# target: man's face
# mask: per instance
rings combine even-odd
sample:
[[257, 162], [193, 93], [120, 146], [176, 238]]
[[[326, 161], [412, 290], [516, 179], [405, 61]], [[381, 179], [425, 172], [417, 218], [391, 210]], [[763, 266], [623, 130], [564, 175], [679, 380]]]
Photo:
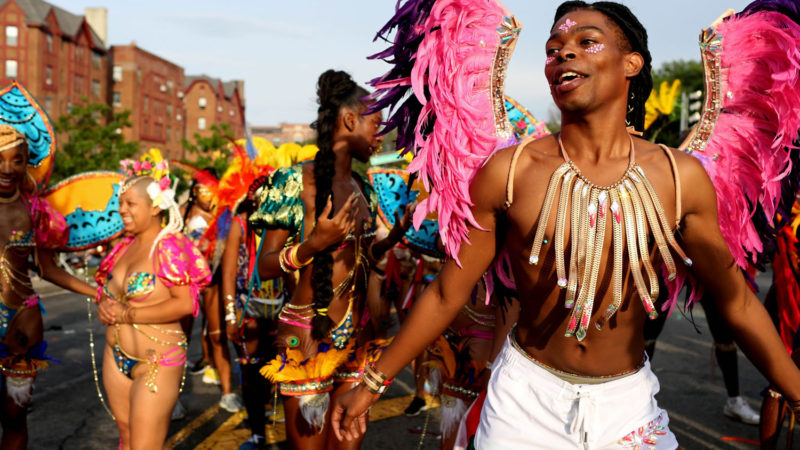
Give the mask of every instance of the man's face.
[[601, 12], [590, 10], [578, 10], [565, 15], [556, 23], [546, 44], [546, 55], [545, 74], [551, 88], [551, 94], [558, 108], [564, 113], [589, 113], [611, 101], [627, 103], [628, 79], [637, 74], [641, 67], [641, 58], [638, 54], [622, 50], [628, 48], [629, 44], [620, 28]]

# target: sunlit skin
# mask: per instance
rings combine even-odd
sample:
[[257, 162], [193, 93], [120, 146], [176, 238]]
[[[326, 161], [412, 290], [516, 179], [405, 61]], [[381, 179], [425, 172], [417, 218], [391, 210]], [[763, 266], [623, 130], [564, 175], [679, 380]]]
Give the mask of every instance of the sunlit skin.
[[[314, 162], [303, 166], [303, 189], [301, 197], [305, 207], [305, 236], [298, 250], [298, 260], [307, 261], [316, 253], [333, 245], [338, 246], [352, 229], [359, 236], [363, 231], [362, 224], [372, 219], [361, 181], [352, 174], [352, 160], [366, 161], [379, 150], [383, 139], [377, 135], [382, 119], [382, 113], [363, 115], [366, 106], [362, 105], [356, 109], [345, 107], [340, 108], [333, 139], [333, 151], [335, 155], [335, 172], [332, 183], [332, 199], [316, 220], [315, 199]], [[325, 428], [320, 431], [311, 429], [300, 415], [297, 398], [284, 397], [288, 438], [291, 448], [311, 449], [328, 448], [359, 448], [359, 441], [339, 442], [330, 433], [329, 420], [325, 420]], [[284, 275], [277, 260], [279, 253], [289, 236], [289, 232], [283, 228], [265, 231], [262, 253], [258, 263], [261, 279], [268, 279]], [[288, 338], [293, 335], [299, 338], [300, 344], [298, 348], [308, 356], [314, 356], [317, 343], [312, 339], [308, 330], [281, 323], [278, 328], [277, 344], [280, 350], [286, 347]], [[333, 251], [333, 271], [331, 279], [333, 287], [338, 285], [349, 273], [355, 260], [355, 246], [351, 244]], [[313, 292], [311, 283], [312, 265], [301, 270], [298, 283], [292, 294], [291, 303], [295, 305], [307, 305], [312, 303]], [[330, 302], [328, 314], [335, 323], [344, 317], [348, 303], [345, 297]], [[359, 311], [365, 299], [366, 280], [359, 277], [356, 284], [354, 311]], [[338, 383], [332, 393], [333, 400], [352, 388], [352, 384]], [[372, 242], [364, 239], [361, 250], [365, 252]], [[357, 314], [353, 318], [356, 323], [360, 319]], [[332, 209], [333, 218], [326, 218]]]
[[[161, 448], [166, 437], [172, 411], [178, 396], [183, 366], [159, 366], [156, 379], [157, 393], [153, 393], [144, 385], [148, 369], [147, 364], [139, 364], [134, 367], [131, 380], [121, 373], [117, 367], [112, 352], [112, 346], [116, 340], [116, 326], [108, 326], [103, 363], [103, 382], [111, 409], [115, 415], [123, 449], [144, 449]], [[110, 274], [107, 287], [114, 299], [104, 296], [98, 308], [98, 317], [107, 325], [119, 324], [119, 344], [126, 352], [138, 358], [147, 358], [148, 350], [160, 355], [172, 349], [175, 345], [157, 343], [133, 329], [131, 325], [124, 324], [121, 317], [124, 306], [121, 301], [126, 278], [133, 272], [156, 273], [158, 269], [149, 253], [153, 243], [161, 228], [162, 218], [160, 208], [154, 206], [145, 190], [151, 179], [145, 178], [121, 193], [119, 211], [126, 233], [136, 238], [123, 255], [118, 258]], [[180, 331], [179, 318], [193, 313], [193, 303], [189, 286], [176, 286], [168, 288], [156, 277], [155, 289], [149, 297], [127, 303], [132, 309], [129, 317], [149, 334], [164, 342], [175, 342], [181, 337], [151, 328], [145, 324], [157, 324], [160, 329]]]
[[[95, 291], [91, 286], [71, 276], [54, 263], [54, 251], [42, 248], [18, 248], [6, 250], [6, 246], [13, 232], [26, 233], [33, 229], [34, 225], [28, 206], [20, 196], [15, 201], [9, 201], [22, 189], [27, 176], [26, 171], [28, 156], [26, 146], [21, 146], [0, 152], [0, 201], [0, 215], [0, 241], [6, 261], [19, 279], [11, 281], [13, 286], [0, 276], [0, 297], [5, 305], [19, 311], [9, 324], [4, 342], [13, 354], [25, 354], [29, 348], [43, 341], [43, 325], [41, 313], [38, 307], [30, 308], [23, 308], [24, 300], [34, 294], [28, 274], [33, 268], [29, 262], [35, 260], [30, 256], [35, 252], [39, 270], [43, 278], [67, 289], [86, 295], [93, 296]], [[26, 418], [28, 408], [21, 408], [7, 396], [4, 389], [0, 400], [0, 423], [3, 429], [0, 449], [26, 448], [28, 442]]]
[[[448, 261], [439, 276], [414, 307], [400, 332], [375, 366], [387, 376], [395, 376], [422, 348], [435, 339], [469, 299], [469, 292], [501, 249], [507, 249], [522, 304], [515, 338], [528, 354], [548, 365], [569, 373], [587, 376], [611, 375], [638, 368], [644, 357], [642, 326], [647, 317], [625, 266], [622, 307], [601, 332], [592, 328], [582, 342], [564, 335], [571, 311], [564, 307], [564, 294], [557, 286], [553, 252], [547, 244], [542, 249], [543, 260], [537, 265], [528, 264], [529, 251], [551, 173], [565, 161], [553, 136], [530, 142], [522, 151], [513, 177], [514, 203], [507, 211], [504, 206], [506, 182], [514, 148], [499, 150], [478, 173], [471, 186], [472, 214], [485, 231], [470, 229], [470, 244], [462, 245], [459, 255], [463, 267]], [[567, 14], [555, 25], [546, 44], [546, 55], [557, 58], [544, 68], [554, 101], [562, 113], [562, 140], [572, 159], [588, 179], [600, 186], [614, 183], [626, 171], [631, 145], [625, 123], [629, 82], [642, 69], [643, 56], [629, 50], [622, 31], [601, 12], [581, 10]], [[789, 358], [764, 308], [748, 289], [719, 231], [714, 187], [697, 159], [678, 151], [672, 151], [683, 187], [681, 216], [676, 218], [675, 184], [669, 162], [662, 149], [647, 141], [634, 137], [636, 162], [642, 167], [657, 192], [667, 217], [680, 222], [680, 245], [694, 262], [691, 271], [706, 290], [713, 293], [718, 307], [748, 357], [791, 399], [800, 399], [800, 373]], [[347, 440], [364, 433], [367, 408], [379, 398], [361, 385], [339, 400], [332, 415], [334, 430]], [[611, 283], [599, 283], [592, 319], [593, 324], [612, 301]], [[610, 279], [613, 267], [609, 262], [610, 245], [603, 250], [599, 280]], [[553, 236], [556, 214], [551, 214], [545, 235]], [[596, 44], [604, 44], [604, 51], [592, 54], [584, 50]], [[577, 23], [566, 32], [559, 27], [568, 20]], [[579, 78], [561, 79], [565, 72], [576, 72]], [[650, 248], [657, 265], [662, 259]]]

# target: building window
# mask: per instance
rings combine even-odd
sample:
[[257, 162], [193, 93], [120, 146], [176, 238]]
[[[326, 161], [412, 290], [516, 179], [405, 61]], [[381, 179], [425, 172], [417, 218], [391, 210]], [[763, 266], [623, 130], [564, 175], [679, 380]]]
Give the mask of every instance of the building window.
[[207, 105], [207, 101], [205, 97], [200, 97], [198, 100], [198, 105], [200, 109], [205, 109]]
[[166, 111], [167, 119], [170, 120], [172, 119], [172, 104], [168, 103], [167, 105], [166, 103]]
[[76, 54], [76, 59], [79, 61], [83, 61], [84, 57], [84, 48], [80, 46], [77, 46], [75, 56]]
[[76, 94], [80, 94], [84, 91], [82, 90], [83, 86], [83, 77], [80, 75], [75, 75], [74, 80], [74, 89], [73, 89]]
[[47, 52], [51, 52], [53, 51], [52, 46], [53, 40], [52, 35], [48, 34], [46, 36], [46, 46]]
[[68, 100], [66, 106], [66, 112], [69, 113], [71, 112], [72, 108], [72, 104], [71, 100]]
[[148, 112], [149, 108], [149, 98], [146, 96], [145, 95], [143, 102], [143, 110], [146, 114]]
[[113, 92], [112, 97], [112, 103], [114, 107], [120, 107], [121, 105], [121, 93], [119, 92]]
[[6, 26], [6, 46], [18, 46], [18, 27], [14, 26]]
[[48, 114], [52, 114], [52, 99], [50, 98], [45, 98], [45, 109]]
[[121, 82], [123, 78], [123, 74], [122, 67], [117, 65], [116, 64], [113, 68], [113, 76], [112, 74], [113, 81], [117, 82]]
[[166, 128], [166, 138], [167, 140], [171, 140], [172, 139], [171, 134], [171, 128], [172, 127], [168, 126]]
[[198, 129], [201, 130], [205, 130], [206, 128], [206, 120], [204, 117], [200, 117], [199, 119], [198, 117]]
[[96, 52], [92, 52], [92, 62], [93, 66], [95, 69], [99, 69], [101, 64], [101, 56], [100, 54]]
[[47, 85], [52, 85], [52, 68], [51, 66], [47, 66], [46, 69], [46, 80], [45, 80]]
[[232, 118], [235, 114], [233, 110], [230, 110], [230, 115]]
[[16, 60], [5, 60], [5, 74], [6, 78], [16, 78], [18, 75], [18, 64]]
[[100, 97], [101, 86], [100, 81], [96, 80], [92, 80], [92, 88], [91, 86], [92, 92], [92, 96], [96, 98]]
[[168, 94], [172, 95], [173, 93], [174, 88], [174, 84], [172, 80], [167, 80], [166, 84], [167, 86]]

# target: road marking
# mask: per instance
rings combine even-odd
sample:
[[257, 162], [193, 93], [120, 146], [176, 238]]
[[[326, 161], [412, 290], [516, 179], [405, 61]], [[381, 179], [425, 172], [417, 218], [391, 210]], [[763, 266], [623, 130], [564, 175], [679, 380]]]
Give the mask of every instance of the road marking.
[[[220, 450], [231, 449], [236, 449], [250, 437], [250, 430], [246, 428], [236, 429], [243, 420], [243, 414], [234, 414], [197, 446], [194, 450], [201, 450], [216, 449]], [[400, 416], [413, 398], [413, 394], [379, 401], [370, 409], [370, 422], [374, 422]], [[267, 444], [277, 444], [286, 440], [285, 423], [278, 423], [274, 425], [269, 420], [266, 429], [266, 436]], [[437, 399], [426, 395], [426, 400], [430, 408], [439, 407], [441, 402]]]
[[173, 448], [182, 442], [192, 434], [196, 430], [202, 426], [219, 412], [219, 405], [216, 404], [205, 411], [199, 416], [192, 421], [183, 428], [169, 438], [165, 444], [165, 447], [169, 448]]
[[[698, 422], [682, 415], [672, 411], [667, 411], [671, 422], [673, 419], [681, 425], [680, 432], [691, 439], [700, 443], [706, 448], [721, 448], [701, 439], [695, 434], [691, 433], [689, 430], [694, 429], [717, 441], [721, 441], [722, 436], [719, 432], [699, 424]], [[726, 442], [726, 444], [736, 448], [742, 448], [744, 449], [751, 448], [746, 445], [734, 442]]]

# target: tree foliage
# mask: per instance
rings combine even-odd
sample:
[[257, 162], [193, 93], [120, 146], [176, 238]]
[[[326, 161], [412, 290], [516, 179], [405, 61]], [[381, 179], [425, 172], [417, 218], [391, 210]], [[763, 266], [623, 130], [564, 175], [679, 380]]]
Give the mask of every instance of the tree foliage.
[[230, 124], [225, 123], [219, 124], [214, 124], [209, 128], [212, 133], [209, 137], [202, 136], [198, 133], [194, 133], [194, 143], [185, 139], [181, 142], [184, 148], [191, 156], [191, 158], [185, 161], [201, 169], [211, 167], [215, 169], [217, 174], [223, 174], [227, 168], [229, 163], [229, 158], [232, 153], [230, 147], [235, 138], [231, 130]]
[[[688, 94], [698, 90], [703, 90], [704, 83], [702, 63], [698, 60], [677, 60], [665, 62], [661, 67], [653, 71], [653, 81], [654, 89], [658, 90], [661, 83], [665, 81], [670, 84], [675, 80], [680, 80], [682, 92]], [[674, 114], [658, 117], [645, 133], [645, 137], [667, 145], [671, 147], [677, 147], [683, 140], [688, 130], [680, 131], [680, 124], [681, 111], [686, 106], [681, 103], [681, 96], [678, 96]]]
[[89, 103], [87, 99], [83, 98], [84, 105], [74, 105], [68, 114], [62, 115], [54, 122], [54, 129], [62, 141], [55, 155], [54, 171], [51, 180], [51, 184], [72, 175], [88, 171], [99, 170], [118, 171], [120, 159], [130, 158], [139, 151], [139, 145], [137, 141], [126, 142], [121, 132], [123, 128], [132, 126], [129, 119], [130, 111], [113, 112], [110, 106], [100, 103]]

